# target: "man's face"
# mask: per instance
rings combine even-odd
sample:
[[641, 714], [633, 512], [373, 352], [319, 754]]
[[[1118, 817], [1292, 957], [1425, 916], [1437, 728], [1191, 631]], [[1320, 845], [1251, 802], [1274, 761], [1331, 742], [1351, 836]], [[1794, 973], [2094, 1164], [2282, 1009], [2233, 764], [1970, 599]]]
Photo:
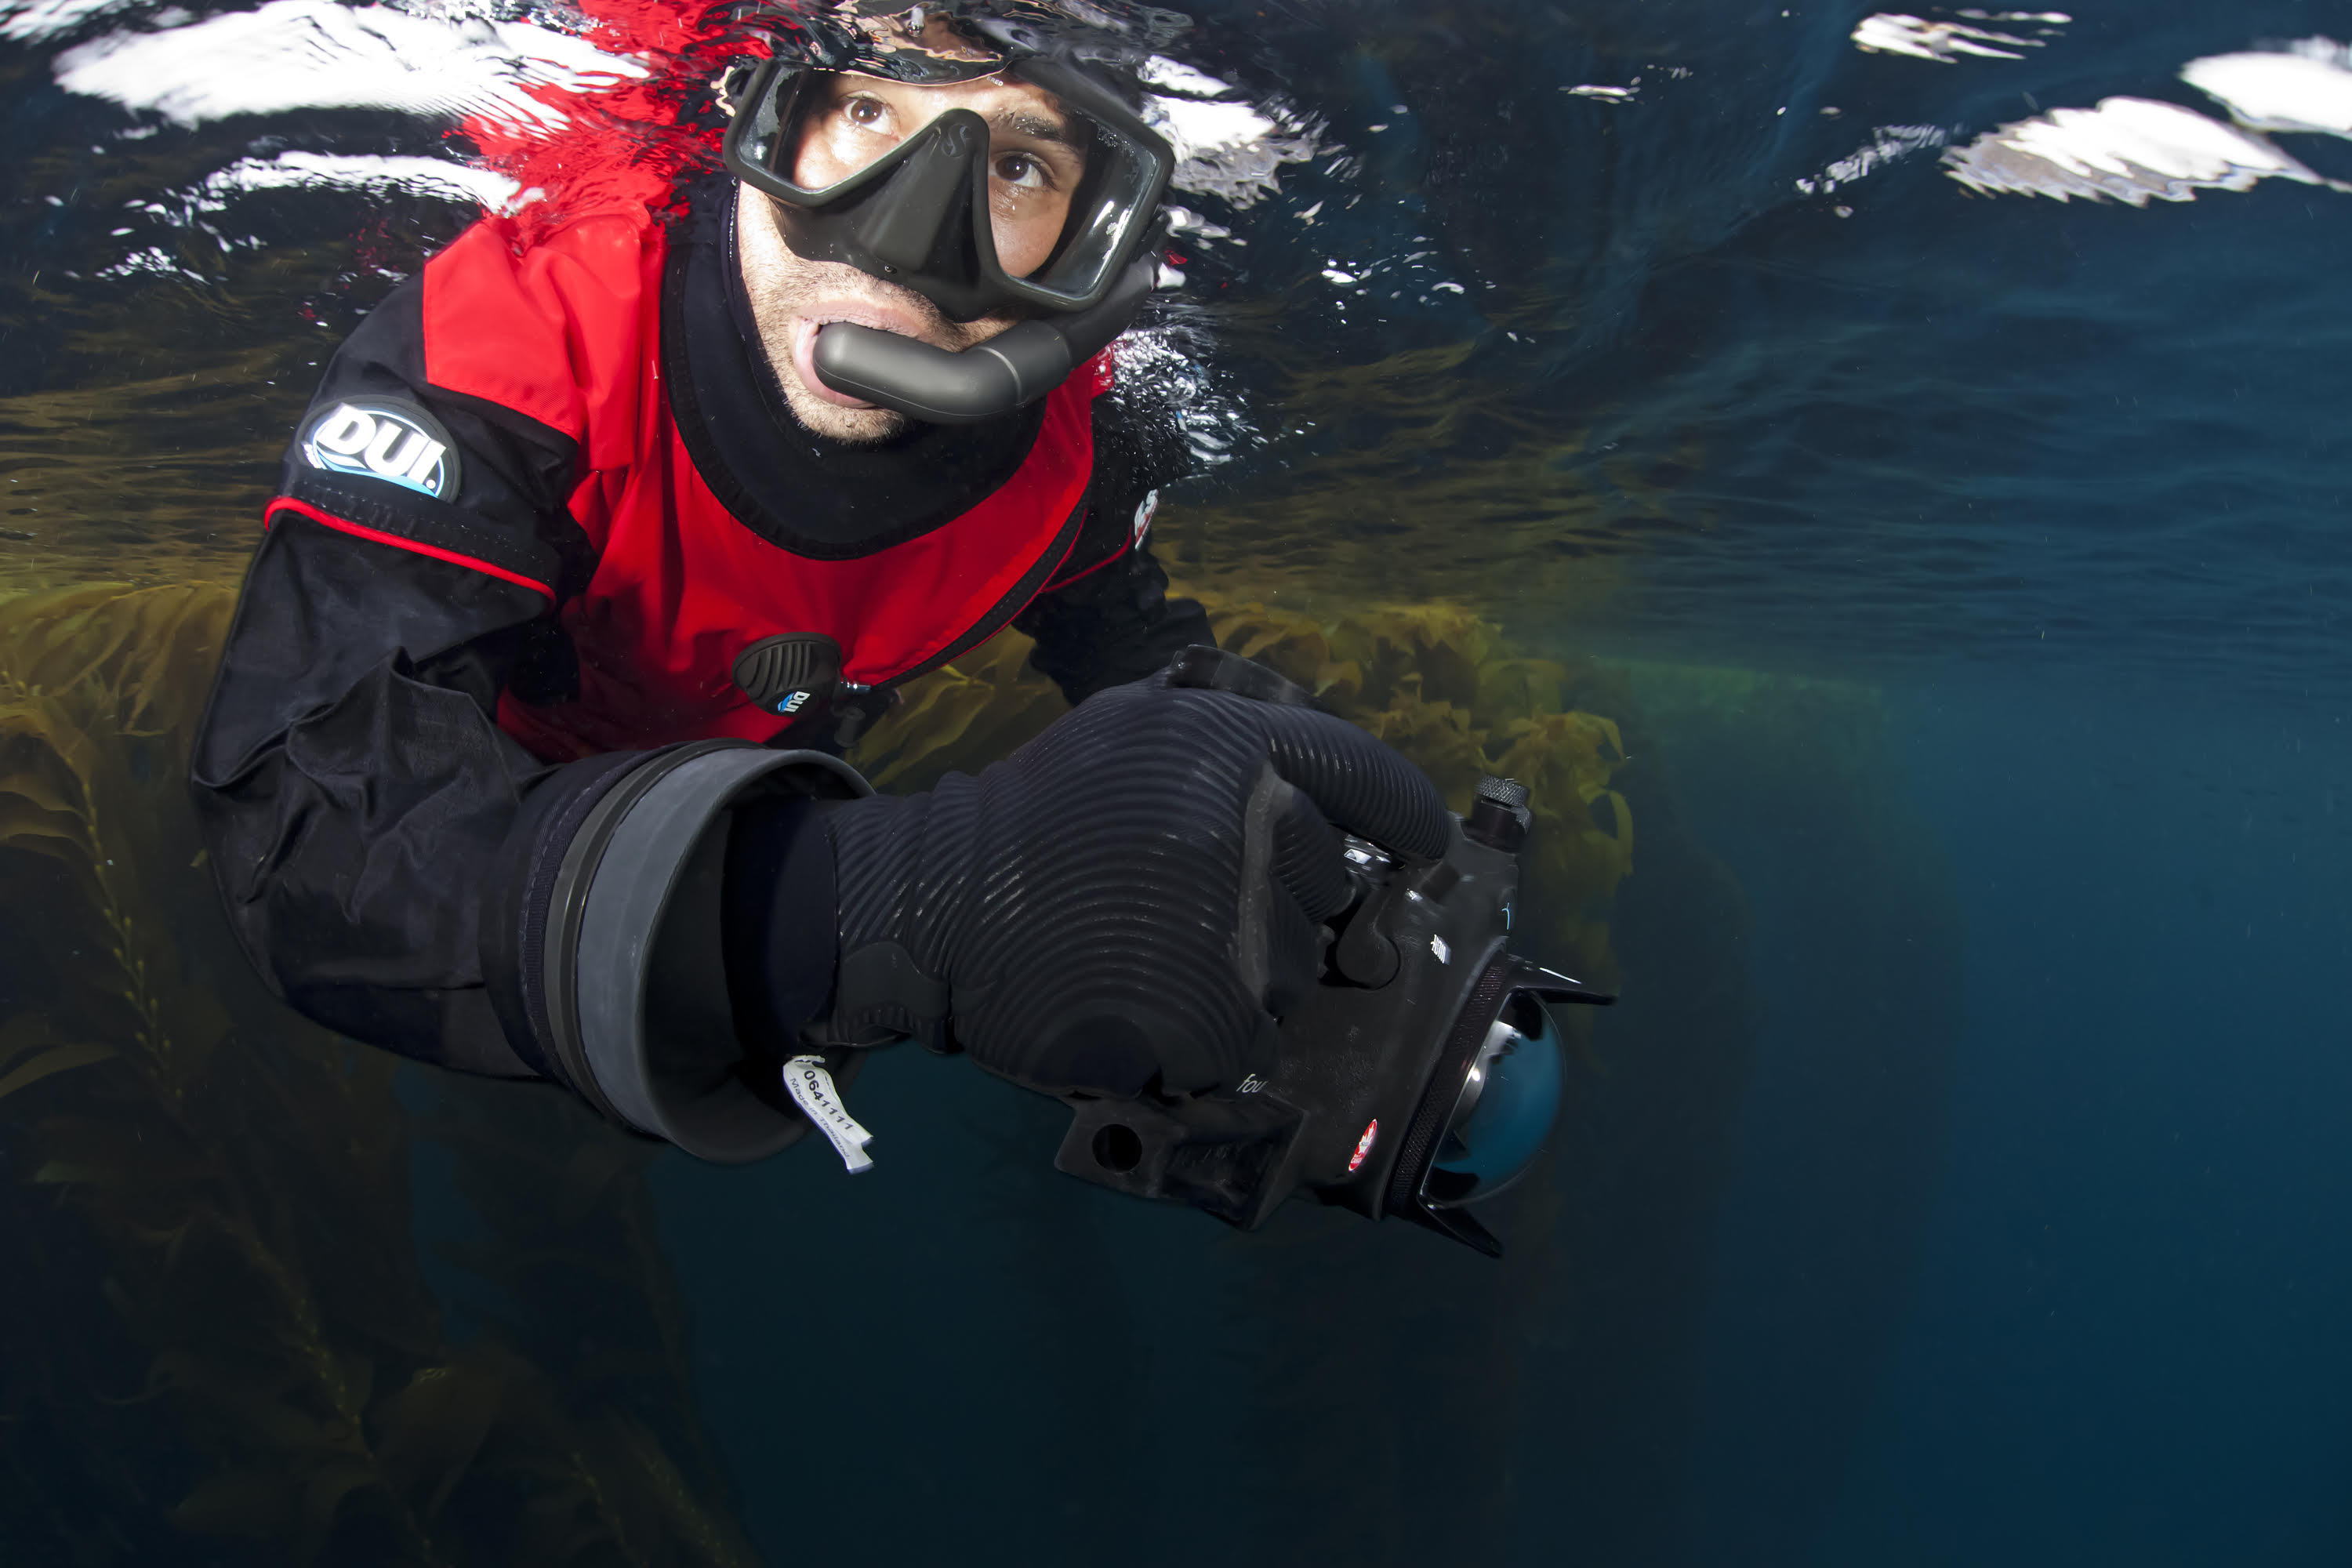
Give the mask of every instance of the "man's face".
[[[866, 166], [950, 108], [971, 109], [991, 126], [989, 209], [1000, 264], [1013, 277], [1025, 276], [1045, 264], [1060, 237], [1071, 199], [1085, 169], [1084, 132], [1042, 89], [1000, 75], [945, 86], [921, 86], [845, 73], [827, 79], [805, 123], [792, 178], [804, 188], [824, 188]], [[921, 295], [841, 263], [813, 261], [792, 251], [782, 237], [777, 203], [746, 187], [739, 228], [741, 268], [762, 341], [794, 416], [817, 434], [850, 441], [883, 440], [905, 427], [903, 416], [833, 391], [817, 379], [812, 359], [815, 331], [829, 321], [845, 321], [897, 332], [959, 353], [1005, 330], [1018, 318], [1010, 312], [954, 323]]]

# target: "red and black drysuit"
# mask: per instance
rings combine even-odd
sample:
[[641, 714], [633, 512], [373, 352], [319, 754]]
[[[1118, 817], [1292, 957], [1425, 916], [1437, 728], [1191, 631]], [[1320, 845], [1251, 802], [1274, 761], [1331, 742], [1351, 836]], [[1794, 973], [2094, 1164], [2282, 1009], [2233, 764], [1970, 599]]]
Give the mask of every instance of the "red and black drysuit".
[[[1165, 597], [1165, 575], [1143, 546], [1151, 489], [1097, 400], [1108, 371], [1097, 361], [1039, 402], [977, 427], [921, 426], [874, 448], [824, 441], [792, 418], [752, 326], [735, 256], [733, 186], [709, 186], [669, 225], [635, 212], [584, 217], [530, 245], [504, 220], [480, 221], [375, 310], [332, 360], [292, 449], [232, 627], [192, 771], [215, 869], [240, 941], [268, 983], [302, 1013], [350, 1037], [467, 1071], [554, 1079], [626, 1123], [716, 1158], [753, 1158], [799, 1131], [711, 1007], [712, 958], [689, 953], [696, 976], [614, 975], [614, 955], [655, 946], [715, 948], [727, 810], [752, 795], [864, 794], [864, 782], [832, 756], [845, 721], [1010, 624], [1037, 639], [1034, 661], [1071, 700], [1145, 675], [1209, 632], [1198, 605]], [[739, 656], [766, 638], [816, 632], [838, 648], [838, 682], [772, 708], [737, 681]]]

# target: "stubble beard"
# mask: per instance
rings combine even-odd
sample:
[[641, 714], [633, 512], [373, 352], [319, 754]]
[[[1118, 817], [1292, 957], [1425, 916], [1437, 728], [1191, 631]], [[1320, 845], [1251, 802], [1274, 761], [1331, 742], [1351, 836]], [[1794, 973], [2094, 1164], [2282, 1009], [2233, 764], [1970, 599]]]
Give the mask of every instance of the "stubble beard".
[[862, 304], [912, 321], [914, 337], [957, 353], [1008, 330], [1015, 319], [1009, 314], [955, 323], [919, 295], [841, 263], [810, 260], [792, 249], [782, 233], [773, 201], [763, 193], [739, 186], [738, 251], [746, 295], [768, 363], [793, 416], [804, 428], [824, 438], [857, 445], [882, 444], [906, 432], [913, 422], [897, 411], [876, 407], [847, 407], [825, 400], [809, 388], [796, 362], [795, 339], [801, 321], [828, 318]]

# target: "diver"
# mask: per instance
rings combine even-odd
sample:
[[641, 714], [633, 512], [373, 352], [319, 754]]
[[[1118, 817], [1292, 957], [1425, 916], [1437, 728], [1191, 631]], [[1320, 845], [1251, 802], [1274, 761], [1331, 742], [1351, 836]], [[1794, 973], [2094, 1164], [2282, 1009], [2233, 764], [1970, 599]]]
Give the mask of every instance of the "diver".
[[[688, 189], [678, 213], [581, 211], [542, 232], [484, 217], [377, 306], [334, 356], [291, 445], [227, 641], [192, 768], [213, 868], [240, 944], [278, 995], [341, 1034], [459, 1070], [560, 1083], [619, 1124], [720, 1162], [764, 1157], [810, 1125], [782, 1081], [796, 1060], [846, 1074], [864, 1047], [911, 1037], [1050, 1093], [1227, 1092], [1269, 1067], [1282, 1012], [1315, 980], [1325, 920], [1350, 895], [1339, 828], [1423, 860], [1444, 852], [1450, 821], [1431, 783], [1384, 743], [1316, 710], [1174, 684], [1158, 670], [1212, 634], [1198, 605], [1172, 598], [1148, 545], [1156, 474], [1108, 410], [1108, 347], [1151, 285], [1171, 149], [1139, 117], [1133, 69], [1052, 32], [1043, 5], [842, 6], [726, 79], [725, 172]], [[1008, 759], [909, 798], [877, 795], [838, 755], [902, 686], [1013, 626], [1075, 708]]]

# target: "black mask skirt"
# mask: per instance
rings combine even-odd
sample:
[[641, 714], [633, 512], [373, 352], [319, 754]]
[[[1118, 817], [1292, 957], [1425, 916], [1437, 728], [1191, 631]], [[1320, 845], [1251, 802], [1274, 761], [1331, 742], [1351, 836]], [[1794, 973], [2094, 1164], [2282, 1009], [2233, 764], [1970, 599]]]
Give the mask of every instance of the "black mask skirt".
[[[732, 179], [716, 178], [696, 185], [675, 228], [665, 279], [662, 355], [672, 410], [689, 455], [716, 496], [744, 525], [785, 550], [814, 559], [840, 560], [864, 556], [935, 531], [1007, 483], [1034, 447], [1045, 417], [1044, 399], [971, 426], [912, 423], [904, 433], [878, 444], [846, 443], [812, 433], [792, 414], [757, 330], [740, 273], [735, 226], [742, 196]], [[767, 221], [754, 209], [749, 221]]]

